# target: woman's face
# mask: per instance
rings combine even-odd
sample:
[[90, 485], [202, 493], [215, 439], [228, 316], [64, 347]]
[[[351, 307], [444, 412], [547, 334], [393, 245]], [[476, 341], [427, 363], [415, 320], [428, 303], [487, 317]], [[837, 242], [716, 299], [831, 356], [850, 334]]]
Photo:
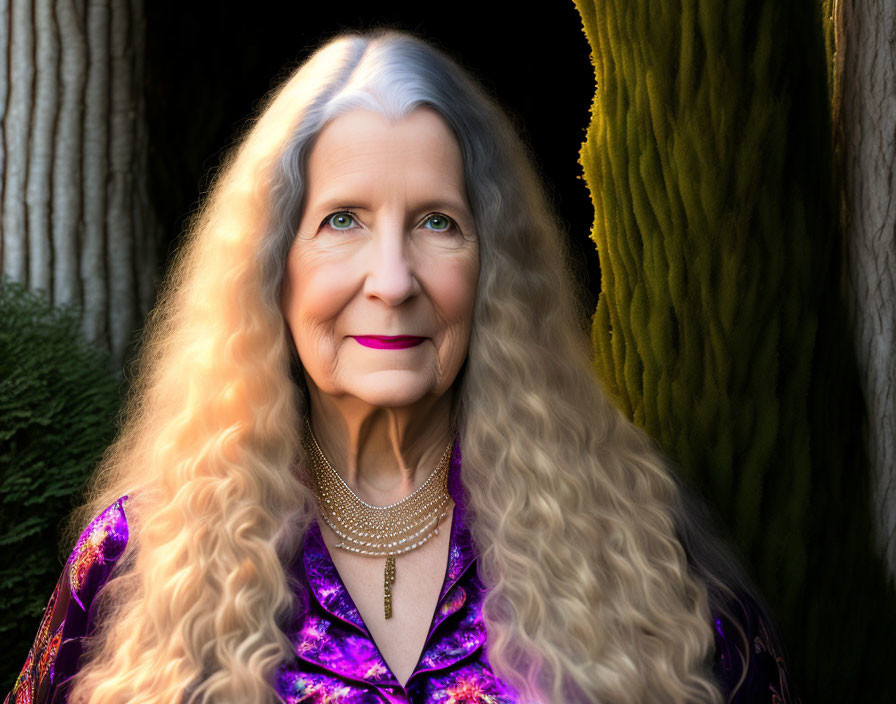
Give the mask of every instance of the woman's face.
[[465, 357], [469, 340], [479, 268], [475, 227], [466, 194], [460, 149], [450, 128], [434, 110], [419, 108], [394, 124], [375, 112], [357, 109], [333, 119], [320, 133], [308, 160], [306, 201], [298, 233], [289, 252], [281, 303], [313, 396], [352, 397], [378, 407], [404, 407], [442, 395], [452, 386]]

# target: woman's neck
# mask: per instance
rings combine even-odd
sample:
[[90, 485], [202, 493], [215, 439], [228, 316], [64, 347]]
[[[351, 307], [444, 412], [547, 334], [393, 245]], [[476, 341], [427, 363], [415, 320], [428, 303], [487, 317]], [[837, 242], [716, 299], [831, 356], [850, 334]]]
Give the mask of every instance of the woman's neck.
[[411, 408], [391, 408], [375, 407], [351, 397], [336, 398], [318, 393], [311, 393], [311, 422], [318, 443], [330, 463], [359, 498], [373, 505], [388, 505], [404, 498], [420, 486], [433, 471], [453, 437], [450, 419], [452, 398], [450, 391], [437, 398], [416, 404]]

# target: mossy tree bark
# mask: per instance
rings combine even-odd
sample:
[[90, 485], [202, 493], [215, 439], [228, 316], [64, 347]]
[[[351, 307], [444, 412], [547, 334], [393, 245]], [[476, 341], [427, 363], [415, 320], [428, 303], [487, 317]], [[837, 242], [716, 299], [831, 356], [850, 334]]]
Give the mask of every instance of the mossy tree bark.
[[0, 258], [3, 273], [35, 290], [42, 290], [54, 304], [78, 305], [82, 310], [82, 328], [89, 340], [110, 350], [116, 363], [121, 364], [152, 300], [157, 272], [157, 226], [147, 193], [147, 147], [143, 105], [143, 0], [7, 0], [0, 5], [0, 180], [2, 187]]
[[591, 122], [580, 156], [596, 213], [592, 235], [599, 253], [602, 286], [593, 323], [595, 366], [603, 385], [620, 409], [655, 438], [674, 464], [702, 488], [734, 540], [782, 628], [792, 671], [806, 701], [849, 701], [861, 681], [863, 697], [882, 702], [894, 685], [887, 661], [889, 629], [894, 627], [893, 595], [870, 541], [868, 465], [862, 441], [863, 408], [845, 301], [841, 236], [832, 176], [830, 102], [826, 88], [823, 14], [819, 2], [798, 3], [692, 0], [659, 4], [642, 0], [575, 0], [593, 51], [596, 86]]

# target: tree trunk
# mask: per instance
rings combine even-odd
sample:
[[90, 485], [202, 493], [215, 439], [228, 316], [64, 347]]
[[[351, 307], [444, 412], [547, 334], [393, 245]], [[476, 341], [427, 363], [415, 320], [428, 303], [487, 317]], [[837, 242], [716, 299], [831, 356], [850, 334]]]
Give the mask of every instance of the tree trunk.
[[47, 295], [55, 305], [76, 305], [82, 310], [82, 328], [88, 340], [109, 349], [116, 366], [124, 361], [151, 302], [158, 265], [156, 248], [158, 225], [147, 194], [147, 146], [142, 86], [144, 33], [143, 0], [3, 0], [0, 6], [0, 119], [2, 123], [0, 166], [2, 217], [0, 221], [0, 263], [3, 274]]
[[886, 559], [890, 578], [896, 578], [896, 4], [889, 0], [849, 0], [838, 3], [837, 50], [842, 56], [841, 101], [835, 135], [842, 151], [848, 281], [848, 295], [863, 394], [868, 412], [867, 443], [871, 470], [872, 500], [878, 546]]
[[[870, 475], [861, 431], [865, 414], [844, 294], [843, 230], [833, 184], [830, 101], [825, 79], [825, 44], [830, 64], [830, 32], [817, 2], [695, 0], [678, 4], [636, 0], [575, 0], [593, 51], [596, 91], [581, 161], [595, 210], [594, 236], [601, 266], [601, 289], [593, 322], [595, 367], [606, 391], [632, 420], [652, 435], [677, 467], [697, 483], [731, 533], [781, 627], [795, 687], [809, 703], [854, 701], [857, 681], [866, 701], [896, 701], [890, 643], [896, 626], [896, 596], [886, 583], [883, 563], [871, 542]], [[879, 355], [892, 349], [893, 310], [867, 336]], [[893, 88], [867, 82], [880, 107], [893, 99]], [[885, 213], [890, 201], [878, 192], [860, 210]], [[875, 21], [879, 31], [894, 29], [881, 11]], [[887, 143], [881, 135], [873, 153], [879, 158]], [[878, 177], [893, 180], [891, 140], [889, 170]], [[875, 57], [892, 71], [893, 58]], [[872, 259], [883, 267], [884, 251]], [[893, 411], [891, 366], [889, 412]]]

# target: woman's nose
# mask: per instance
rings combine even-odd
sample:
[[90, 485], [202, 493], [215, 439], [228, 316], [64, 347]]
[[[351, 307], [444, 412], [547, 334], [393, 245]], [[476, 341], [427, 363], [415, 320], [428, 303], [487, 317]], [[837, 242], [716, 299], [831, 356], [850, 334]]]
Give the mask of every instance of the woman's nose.
[[370, 257], [364, 291], [367, 296], [379, 299], [390, 306], [397, 306], [414, 296], [419, 290], [419, 284], [416, 278], [413, 265], [409, 260], [404, 232], [397, 228], [391, 228], [374, 237], [371, 243], [373, 250]]

